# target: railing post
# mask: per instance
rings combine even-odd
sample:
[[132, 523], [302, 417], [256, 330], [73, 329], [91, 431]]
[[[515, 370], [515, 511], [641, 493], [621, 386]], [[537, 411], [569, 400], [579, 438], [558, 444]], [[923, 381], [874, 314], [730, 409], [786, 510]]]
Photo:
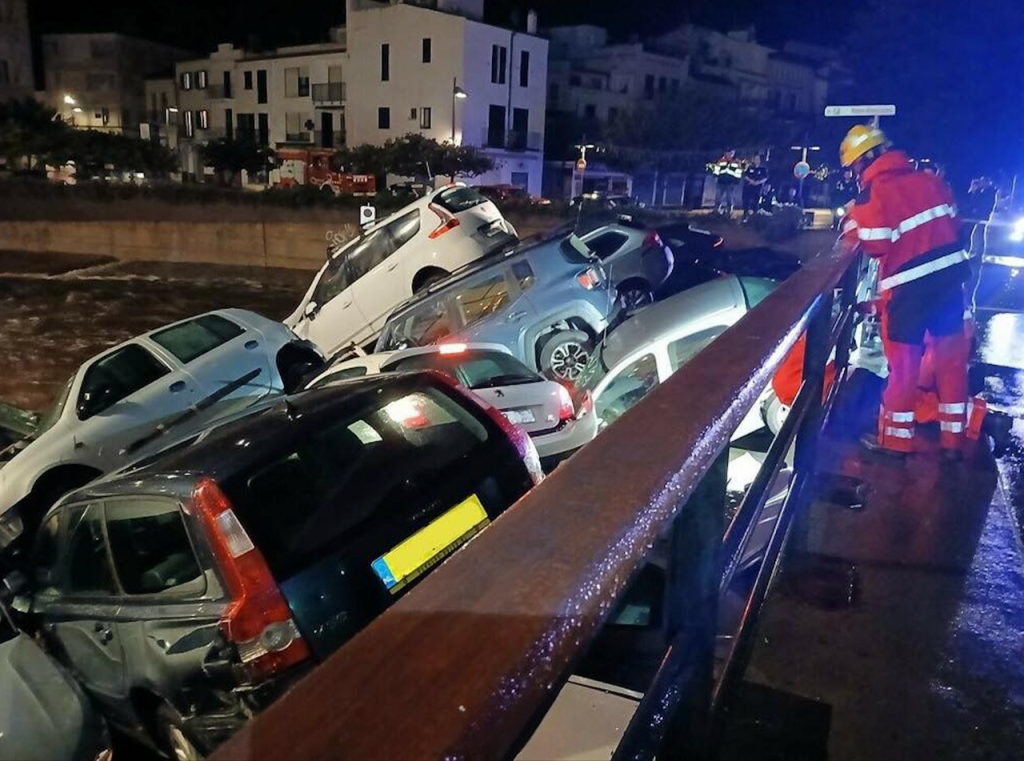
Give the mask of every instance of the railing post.
[[667, 587], [666, 632], [669, 642], [686, 640], [690, 644], [694, 666], [693, 677], [682, 686], [685, 692], [666, 732], [664, 744], [657, 757], [666, 761], [702, 759], [708, 757], [708, 739], [710, 735], [710, 710], [713, 687], [715, 648], [718, 620], [719, 585], [722, 571], [722, 538], [725, 528], [724, 521], [728, 463], [728, 446], [708, 470], [671, 528], [671, 562]]
[[795, 465], [798, 470], [813, 471], [816, 459], [816, 454], [822, 419], [822, 403], [824, 392], [825, 369], [828, 362], [831, 349], [829, 342], [830, 336], [833, 295], [831, 291], [821, 294], [807, 330], [807, 340], [803, 371], [804, 385], [812, 390], [812, 398], [808, 411], [797, 435], [795, 457]]

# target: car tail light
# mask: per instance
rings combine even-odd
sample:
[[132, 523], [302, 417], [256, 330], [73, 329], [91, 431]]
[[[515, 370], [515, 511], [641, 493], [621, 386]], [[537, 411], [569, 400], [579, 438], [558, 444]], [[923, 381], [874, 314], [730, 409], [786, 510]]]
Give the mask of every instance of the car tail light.
[[575, 417], [575, 411], [572, 399], [567, 389], [562, 385], [558, 383], [559, 409], [559, 422], [563, 423], [572, 419]]
[[581, 399], [580, 400], [578, 409], [576, 415], [576, 419], [581, 419], [592, 413], [594, 408], [594, 401], [593, 396], [590, 390], [585, 390]]
[[437, 214], [441, 221], [439, 225], [427, 235], [431, 239], [435, 239], [449, 231], [458, 227], [460, 223], [458, 219], [440, 207], [432, 204], [428, 207]]
[[655, 231], [649, 231], [645, 237], [643, 243], [644, 246], [654, 246], [652, 245], [662, 246], [663, 244], [662, 240], [659, 234]]
[[456, 355], [465, 353], [467, 350], [467, 345], [464, 343], [452, 343], [448, 344], [443, 344], [439, 345], [439, 353], [442, 355]]
[[198, 483], [193, 493], [193, 503], [210, 540], [214, 555], [232, 601], [227, 608], [221, 622], [228, 641], [235, 645], [244, 666], [254, 681], [264, 679], [311, 657], [311, 653], [295, 624], [290, 611], [260, 551], [255, 547], [235, 514], [231, 503], [214, 480], [205, 478]]
[[601, 286], [603, 282], [603, 277], [600, 271], [593, 267], [585, 269], [577, 275], [577, 280], [581, 286], [588, 290], [593, 290]]
[[447, 375], [434, 371], [428, 371], [432, 375], [441, 380], [483, 410], [508, 438], [515, 447], [524, 463], [534, 485], [538, 484], [543, 480], [544, 476], [540, 463], [539, 455], [532, 440], [525, 430], [509, 421], [500, 411], [478, 395], [455, 381]]

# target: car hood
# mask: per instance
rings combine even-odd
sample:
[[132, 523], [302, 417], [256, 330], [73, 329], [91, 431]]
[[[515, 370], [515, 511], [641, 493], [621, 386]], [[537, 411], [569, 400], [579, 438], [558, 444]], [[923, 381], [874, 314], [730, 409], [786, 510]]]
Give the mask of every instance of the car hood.
[[28, 636], [21, 634], [0, 645], [0, 759], [22, 759], [26, 761], [49, 759], [72, 759], [86, 757], [82, 749], [90, 744], [90, 733], [97, 733], [98, 719], [84, 694], [50, 657]]

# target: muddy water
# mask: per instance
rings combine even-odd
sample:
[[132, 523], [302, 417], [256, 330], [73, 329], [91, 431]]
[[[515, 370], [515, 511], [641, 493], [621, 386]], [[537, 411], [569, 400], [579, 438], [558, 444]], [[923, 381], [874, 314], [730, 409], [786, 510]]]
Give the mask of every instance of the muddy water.
[[250, 309], [278, 320], [288, 315], [295, 307], [314, 273], [283, 270], [256, 271], [221, 266], [155, 265], [103, 265], [54, 275], [52, 263], [47, 265], [48, 272], [25, 272], [23, 267], [4, 268], [4, 255], [0, 252], [0, 400], [29, 409], [42, 409], [49, 403], [62, 384], [85, 359], [110, 346], [167, 323], [216, 308], [235, 307]]

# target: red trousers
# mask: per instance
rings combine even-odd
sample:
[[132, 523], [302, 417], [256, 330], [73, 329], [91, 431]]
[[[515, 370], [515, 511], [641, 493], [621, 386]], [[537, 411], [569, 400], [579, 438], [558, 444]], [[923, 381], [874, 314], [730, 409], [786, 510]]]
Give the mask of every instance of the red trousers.
[[[898, 343], [889, 338], [888, 309], [882, 309], [881, 333], [883, 347], [889, 366], [889, 378], [883, 396], [878, 429], [878, 439], [883, 447], [902, 452], [914, 452], [919, 392], [923, 368], [931, 376], [929, 387], [933, 386], [937, 399], [936, 415], [940, 426], [940, 445], [945, 449], [959, 449], [963, 443], [967, 424], [967, 367], [971, 343], [967, 329], [949, 336], [927, 336], [923, 344]], [[930, 360], [925, 363], [926, 343]]]

